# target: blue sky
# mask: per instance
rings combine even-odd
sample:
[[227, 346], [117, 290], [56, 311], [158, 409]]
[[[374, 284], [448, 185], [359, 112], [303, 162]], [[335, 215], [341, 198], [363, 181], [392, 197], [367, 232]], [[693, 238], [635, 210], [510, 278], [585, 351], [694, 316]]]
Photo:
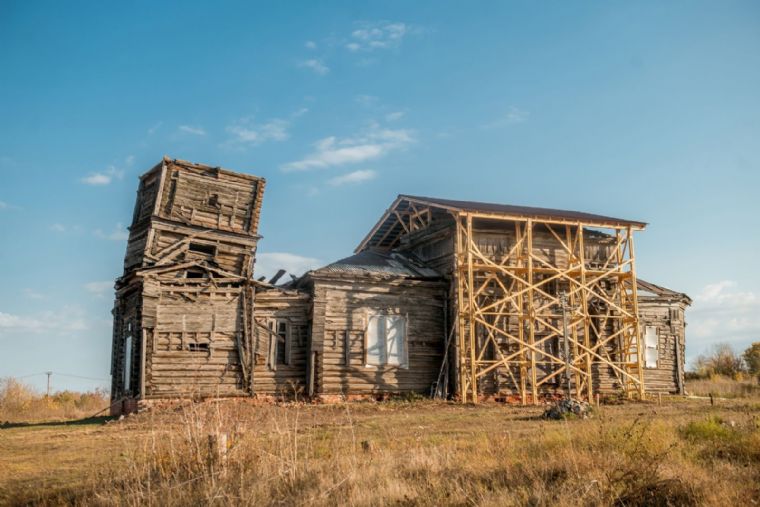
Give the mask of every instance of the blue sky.
[[[166, 155], [266, 176], [258, 271], [284, 266], [300, 271], [348, 255], [398, 193], [575, 209], [647, 221], [652, 225], [636, 239], [640, 276], [688, 294], [696, 300], [689, 314], [687, 357], [692, 358], [714, 342], [723, 340], [741, 348], [760, 337], [760, 271], [757, 267], [760, 170], [760, 5], [756, 2], [220, 2], [0, 2], [0, 376], [22, 376], [49, 370], [102, 380], [109, 377], [112, 282], [120, 273], [138, 176]], [[54, 375], [54, 388], [89, 388], [109, 382]], [[42, 387], [44, 375], [25, 378]]]

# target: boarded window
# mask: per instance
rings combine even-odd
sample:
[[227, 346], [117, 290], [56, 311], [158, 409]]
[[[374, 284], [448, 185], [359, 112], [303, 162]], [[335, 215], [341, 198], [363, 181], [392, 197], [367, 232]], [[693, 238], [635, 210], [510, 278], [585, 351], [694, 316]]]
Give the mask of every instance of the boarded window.
[[658, 343], [659, 341], [656, 326], [646, 326], [644, 338], [645, 352], [645, 368], [657, 368], [659, 352], [658, 351]]
[[380, 366], [385, 365], [400, 366], [406, 368], [408, 364], [407, 351], [406, 318], [398, 315], [374, 315], [369, 318], [365, 347], [366, 365]]

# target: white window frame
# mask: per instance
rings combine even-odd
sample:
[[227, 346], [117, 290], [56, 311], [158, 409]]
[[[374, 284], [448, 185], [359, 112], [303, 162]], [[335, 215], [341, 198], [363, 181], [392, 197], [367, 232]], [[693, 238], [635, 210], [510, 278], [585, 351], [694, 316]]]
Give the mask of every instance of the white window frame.
[[659, 338], [657, 326], [646, 326], [643, 339], [644, 347], [644, 358], [645, 368], [652, 369], [658, 368], [659, 358]]
[[[408, 315], [392, 314], [370, 313], [367, 317], [365, 337], [364, 338], [364, 363], [366, 368], [389, 367], [395, 367], [404, 369], [408, 369], [409, 365], [408, 356]], [[401, 329], [402, 334], [399, 343], [399, 354], [395, 354], [401, 358], [396, 362], [392, 362], [391, 358], [392, 354], [389, 345], [388, 339], [389, 331], [395, 329], [397, 333]], [[370, 356], [369, 351], [373, 325], [382, 330], [380, 335], [377, 337], [380, 353], [376, 362]], [[378, 327], [378, 322], [382, 323]]]

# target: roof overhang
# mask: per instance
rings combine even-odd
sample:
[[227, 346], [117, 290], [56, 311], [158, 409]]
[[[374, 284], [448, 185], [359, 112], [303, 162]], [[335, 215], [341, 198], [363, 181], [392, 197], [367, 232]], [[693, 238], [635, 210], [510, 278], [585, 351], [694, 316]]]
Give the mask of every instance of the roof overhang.
[[400, 215], [417, 212], [419, 208], [429, 208], [446, 211], [454, 215], [468, 215], [474, 218], [511, 221], [525, 221], [530, 220], [540, 223], [581, 226], [615, 229], [643, 230], [648, 225], [644, 222], [628, 220], [581, 212], [532, 207], [450, 200], [406, 195], [398, 196], [356, 248], [357, 253], [371, 247], [382, 247], [389, 239], [397, 237], [406, 231], [406, 227], [402, 222]]

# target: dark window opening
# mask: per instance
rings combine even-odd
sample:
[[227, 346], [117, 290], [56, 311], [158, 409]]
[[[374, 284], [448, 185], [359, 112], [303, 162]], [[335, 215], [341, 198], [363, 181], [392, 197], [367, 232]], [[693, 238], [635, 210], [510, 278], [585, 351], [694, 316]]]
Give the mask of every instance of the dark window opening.
[[209, 350], [209, 343], [188, 343], [188, 350], [192, 352], [208, 352]]
[[281, 364], [285, 365], [290, 364], [290, 350], [288, 322], [285, 320], [278, 320], [269, 321], [270, 339], [270, 355], [269, 364], [271, 369], [276, 369], [276, 365]]
[[188, 270], [186, 273], [186, 278], [194, 278], [198, 279], [205, 278], [205, 273], [204, 271], [194, 270]]
[[286, 352], [287, 330], [287, 323], [283, 321], [278, 322], [277, 331], [278, 340], [277, 341], [277, 353], [276, 360], [278, 364], [287, 364]]
[[215, 207], [219, 206], [219, 201], [218, 194], [211, 194], [208, 200], [208, 204], [213, 207]]
[[216, 254], [216, 246], [214, 245], [195, 243], [190, 243], [188, 249], [192, 252], [201, 253], [213, 256]]

